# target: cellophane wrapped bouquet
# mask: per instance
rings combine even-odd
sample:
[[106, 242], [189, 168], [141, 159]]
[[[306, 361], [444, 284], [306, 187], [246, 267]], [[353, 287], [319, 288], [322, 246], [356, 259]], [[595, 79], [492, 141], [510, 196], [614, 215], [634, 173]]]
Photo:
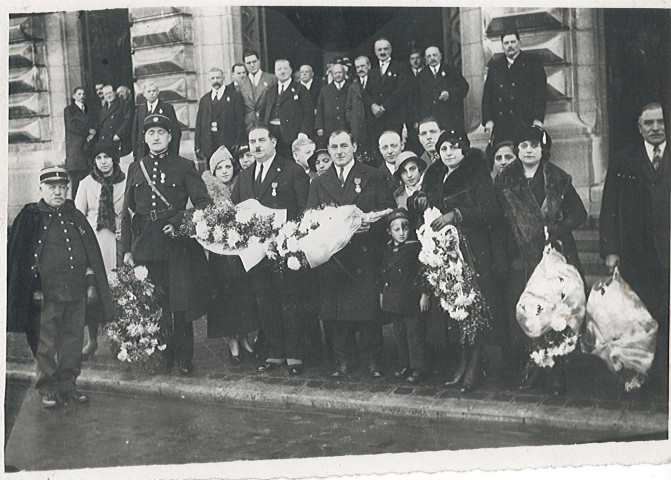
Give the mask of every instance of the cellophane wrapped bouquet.
[[587, 303], [586, 329], [581, 341], [583, 351], [597, 356], [604, 360], [611, 371], [617, 374], [626, 391], [632, 391], [641, 387], [648, 378], [647, 373], [651, 366], [654, 358], [658, 332], [658, 325], [638, 296], [624, 279], [616, 267], [612, 277], [600, 280], [593, 285]]

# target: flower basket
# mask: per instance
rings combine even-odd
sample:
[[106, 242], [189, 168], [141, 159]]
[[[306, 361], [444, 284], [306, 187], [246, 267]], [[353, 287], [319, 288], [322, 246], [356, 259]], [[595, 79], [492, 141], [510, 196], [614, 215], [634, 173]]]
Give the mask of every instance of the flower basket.
[[113, 319], [105, 328], [106, 333], [111, 342], [112, 352], [118, 360], [143, 367], [148, 364], [153, 364], [166, 347], [170, 330], [169, 326], [163, 316], [163, 312], [159, 302], [160, 290], [152, 284], [148, 276], [148, 270], [143, 266], [132, 266], [123, 265], [112, 272], [109, 283], [113, 298], [115, 310]]

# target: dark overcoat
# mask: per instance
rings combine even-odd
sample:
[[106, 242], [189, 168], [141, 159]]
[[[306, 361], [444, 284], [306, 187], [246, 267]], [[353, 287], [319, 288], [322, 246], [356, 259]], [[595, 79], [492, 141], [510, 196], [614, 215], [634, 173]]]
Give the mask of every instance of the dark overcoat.
[[[411, 88], [408, 82], [408, 70], [405, 64], [392, 59], [384, 75], [380, 72], [379, 61], [369, 70], [367, 87], [370, 86], [371, 102], [384, 107], [385, 113], [377, 119], [371, 112], [370, 119], [373, 138], [377, 139], [384, 130], [393, 130], [400, 133], [406, 118], [406, 97], [411, 94]], [[370, 113], [370, 104], [368, 108]]]
[[382, 311], [406, 315], [419, 315], [420, 311], [419, 303], [422, 291], [417, 280], [419, 272], [419, 263], [418, 256], [422, 246], [417, 240], [409, 240], [399, 247], [397, 251], [393, 253], [393, 242], [390, 242], [385, 250], [379, 281], [379, 290], [382, 295]]
[[85, 105], [85, 113], [73, 102], [64, 109], [65, 136], [66, 156], [65, 162], [67, 171], [84, 171], [89, 172], [92, 168], [92, 161], [85, 152], [86, 139], [89, 134], [89, 129], [96, 128], [95, 112]]
[[367, 149], [370, 143], [371, 133], [370, 135], [369, 121], [372, 114], [370, 111], [371, 98], [370, 97], [370, 83], [367, 83], [365, 90], [358, 77], [351, 83], [347, 93], [345, 112], [346, 120], [349, 130], [352, 134], [356, 143], [362, 148]]
[[350, 84], [345, 81], [339, 91], [334, 83], [327, 85], [321, 90], [316, 107], [315, 130], [324, 129], [323, 138], [327, 141], [331, 134], [337, 130], [347, 130], [347, 124], [345, 115], [346, 105], [346, 101]]
[[[33, 300], [33, 293], [41, 288], [39, 278], [39, 263], [35, 263], [35, 258], [39, 258], [42, 243], [49, 226], [45, 221], [45, 216], [41, 214], [37, 203], [30, 203], [25, 205], [14, 221], [8, 236], [7, 255], [7, 332], [25, 332], [34, 351], [39, 334], [39, 306]], [[103, 261], [95, 234], [85, 216], [76, 208], [71, 200], [67, 200], [62, 208], [69, 211], [77, 229], [80, 233], [89, 262], [94, 271], [98, 296], [98, 300], [95, 311], [102, 316], [97, 321], [106, 321], [112, 318], [114, 310]], [[55, 215], [50, 221], [56, 221]]]
[[[244, 118], [244, 103], [241, 95], [232, 83], [226, 86], [220, 100], [212, 102], [212, 91], [200, 97], [194, 135], [194, 148], [199, 149], [209, 164], [210, 157], [221, 145], [225, 146], [233, 154], [233, 146], [245, 144], [246, 140]], [[216, 131], [213, 131], [212, 122], [217, 122]]]
[[[109, 107], [102, 107], [98, 123], [98, 141], [105, 144], [115, 144], [118, 148], [120, 157], [127, 155], [132, 151], [131, 131], [133, 120], [133, 114], [129, 102], [116, 98]], [[116, 135], [120, 138], [119, 142], [115, 142], [112, 138]]]
[[494, 144], [505, 139], [516, 140], [521, 128], [530, 126], [534, 119], [544, 121], [547, 102], [547, 77], [541, 60], [534, 55], [521, 51], [517, 58], [509, 69], [505, 56], [496, 57], [488, 64], [488, 72], [483, 91], [482, 102], [482, 124], [485, 125], [490, 120], [494, 121]]
[[[642, 141], [619, 152], [611, 159], [604, 186], [600, 219], [600, 252], [602, 257], [612, 253], [620, 256], [620, 268], [624, 279], [630, 283], [654, 315], [664, 303], [668, 303], [669, 237], [670, 227], [669, 214], [670, 204], [671, 166], [668, 142], [658, 170], [653, 168], [643, 143]], [[658, 278], [660, 269], [665, 270], [666, 280]]]
[[[172, 153], [168, 153], [157, 157], [149, 155], [137, 162], [130, 163], [127, 177], [121, 228], [121, 243], [122, 253], [131, 252], [136, 263], [156, 261], [168, 263], [170, 290], [168, 296], [172, 312], [186, 312], [187, 321], [197, 318], [203, 314], [207, 305], [207, 279], [203, 274], [207, 269], [207, 261], [202, 248], [195, 239], [180, 237], [170, 237], [163, 233], [163, 227], [169, 223], [177, 229], [180, 225], [189, 199], [195, 208], [203, 208], [211, 203], [206, 187], [193, 162]], [[163, 212], [168, 208], [161, 199], [153, 193], [140, 167], [141, 162], [145, 165], [152, 181], [156, 181], [156, 187], [172, 206], [172, 214], [168, 217], [153, 221], [148, 217], [151, 211]]]
[[308, 91], [310, 100], [312, 105], [314, 109], [316, 109], [319, 96], [321, 91], [323, 87], [322, 81], [315, 77], [312, 82], [309, 89], [306, 87]]
[[[148, 106], [146, 103], [138, 106], [135, 111], [131, 135], [134, 157], [137, 160], [149, 154], [149, 149], [144, 140], [144, 121], [148, 115]], [[170, 119], [172, 123], [171, 136], [172, 137], [168, 148], [174, 154], [179, 155], [179, 151], [182, 132], [181, 128], [176, 116], [174, 108], [171, 104], [158, 99], [154, 113], [163, 115]]]
[[[370, 322], [374, 321], [379, 310], [379, 304], [376, 280], [380, 269], [386, 234], [383, 221], [377, 221], [368, 232], [355, 233], [350, 242], [327, 262], [319, 268], [322, 288], [320, 318], [325, 321], [351, 321]], [[323, 205], [355, 205], [364, 212], [378, 211], [395, 207], [395, 201], [384, 174], [380, 171], [356, 161], [351, 170], [342, 188], [334, 167], [312, 180], [310, 187], [307, 208], [317, 208]]]
[[278, 101], [278, 111], [282, 138], [289, 146], [296, 139], [299, 133], [303, 133], [309, 136], [313, 134], [314, 118], [314, 109], [312, 106], [307, 89], [301, 84], [295, 81], [291, 81], [278, 99], [278, 88], [276, 84], [266, 92], [266, 100], [261, 113], [261, 117], [267, 126], [272, 119], [270, 118], [274, 103]]
[[[430, 115], [438, 119], [444, 130], [450, 130], [454, 129], [458, 131], [464, 129], [464, 120], [463, 101], [469, 89], [469, 85], [459, 70], [454, 65], [442, 63], [435, 77], [430, 67], [426, 67], [420, 71], [416, 78], [416, 100], [414, 104], [414, 123]], [[445, 101], [439, 100], [440, 95], [443, 90], [449, 92], [449, 98]]]

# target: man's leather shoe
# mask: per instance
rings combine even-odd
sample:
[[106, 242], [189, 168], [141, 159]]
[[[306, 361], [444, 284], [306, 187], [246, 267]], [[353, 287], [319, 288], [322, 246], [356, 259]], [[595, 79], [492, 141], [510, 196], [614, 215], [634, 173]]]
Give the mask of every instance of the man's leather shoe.
[[88, 402], [88, 398], [89, 399], [87, 395], [76, 390], [72, 390], [74, 391], [68, 392], [68, 395], [69, 399], [70, 399], [76, 403], [81, 404]]
[[344, 364], [342, 364], [331, 373], [331, 377], [336, 378], [343, 378], [348, 376], [351, 372], [351, 368]]
[[424, 370], [414, 370], [410, 373], [411, 374], [407, 376], [406, 381], [412, 384], [416, 384], [421, 382], [420, 381], [426, 377], [426, 371]]
[[382, 370], [378, 367], [374, 365], [369, 367], [369, 372], [371, 377], [374, 378], [380, 378], [384, 376]]
[[406, 378], [411, 372], [409, 368], [405, 367], [404, 368], [394, 371], [394, 377], [397, 378]]
[[260, 373], [264, 373], [272, 370], [278, 367], [278, 364], [271, 362], [265, 362], [256, 369]]
[[294, 364], [289, 366], [288, 371], [289, 375], [293, 375], [293, 376], [302, 374], [304, 372], [304, 368], [303, 364]]
[[56, 394], [55, 393], [51, 393], [44, 396], [42, 396], [41, 403], [42, 408], [48, 409], [52, 409], [57, 407], [58, 405], [58, 399]]
[[185, 376], [190, 375], [193, 371], [193, 365], [191, 362], [187, 361], [181, 361], [178, 366], [179, 368], [180, 373]]

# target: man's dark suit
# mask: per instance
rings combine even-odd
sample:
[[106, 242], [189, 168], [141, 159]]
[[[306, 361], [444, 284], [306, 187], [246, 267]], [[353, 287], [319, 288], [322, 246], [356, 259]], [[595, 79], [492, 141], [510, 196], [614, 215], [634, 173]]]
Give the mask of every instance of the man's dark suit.
[[[323, 321], [334, 323], [334, 349], [341, 366], [350, 367], [356, 363], [356, 353], [355, 330], [361, 330], [360, 349], [370, 366], [376, 365], [382, 350], [382, 333], [379, 321], [379, 305], [376, 278], [380, 269], [385, 240], [385, 225], [380, 221], [371, 226], [370, 232], [355, 233], [351, 241], [329, 261], [320, 267], [321, 284], [322, 288], [320, 317]], [[342, 188], [334, 167], [312, 180], [307, 208], [316, 208], [325, 204], [346, 205], [355, 205], [364, 212], [379, 211], [389, 208], [395, 208], [396, 204], [384, 173], [380, 170], [355, 161]]]
[[232, 83], [227, 85], [220, 99], [213, 101], [211, 91], [200, 98], [194, 137], [194, 146], [196, 150], [200, 149], [201, 155], [206, 159], [208, 167], [210, 157], [220, 146], [225, 145], [233, 154], [233, 147], [245, 143], [244, 104], [240, 94]]
[[281, 124], [279, 130], [281, 136], [278, 140], [278, 153], [286, 153], [286, 146], [290, 146], [300, 133], [310, 136], [313, 132], [314, 118], [314, 110], [311, 105], [307, 89], [298, 82], [291, 81], [280, 96], [277, 84], [267, 91], [265, 104], [263, 108], [261, 117], [264, 123], [273, 129], [271, 122], [275, 109]]
[[323, 88], [321, 80], [317, 79], [318, 78], [313, 78], [312, 82], [309, 89], [306, 87], [308, 91], [311, 103], [313, 109], [317, 109], [317, 104], [320, 93]]
[[[149, 150], [144, 140], [144, 128], [143, 126], [145, 118], [149, 115], [148, 106], [146, 103], [138, 106], [135, 112], [132, 130], [132, 138], [133, 152], [135, 160], [139, 160], [148, 154]], [[172, 138], [168, 148], [172, 152], [179, 155], [179, 151], [181, 138], [181, 129], [174, 110], [174, 106], [159, 99], [158, 100], [153, 113], [163, 115], [171, 120], [173, 127], [171, 131]]]
[[[630, 284], [660, 325], [658, 347], [660, 353], [655, 357], [659, 375], [659, 360], [668, 359], [669, 311], [669, 243], [670, 221], [669, 215], [671, 192], [671, 158], [668, 141], [657, 171], [653, 167], [642, 142], [618, 153], [611, 159], [604, 186], [600, 219], [600, 253], [604, 258], [609, 254], [620, 255], [620, 270], [624, 279]], [[667, 369], [661, 372], [662, 381], [666, 382]]]
[[[103, 106], [100, 111], [100, 115], [98, 123], [98, 141], [104, 143], [108, 143], [117, 145], [119, 149], [119, 156], [122, 157], [132, 152], [131, 131], [133, 120], [132, 112], [127, 102], [117, 98], [108, 106]], [[116, 135], [120, 138], [120, 142], [115, 142], [112, 138]]]
[[87, 143], [86, 139], [89, 134], [89, 128], [95, 128], [95, 113], [85, 105], [84, 111], [73, 102], [64, 109], [65, 136], [66, 156], [65, 161], [67, 170], [71, 177], [71, 185], [73, 199], [76, 194], [79, 182], [92, 170], [92, 161], [83, 149]]
[[326, 142], [333, 131], [347, 129], [347, 125], [345, 116], [346, 102], [349, 86], [348, 82], [343, 82], [342, 88], [338, 89], [334, 82], [322, 88], [318, 101], [316, 109], [315, 130], [324, 129], [323, 138]]
[[371, 102], [384, 107], [385, 111], [381, 117], [377, 118], [371, 113], [372, 140], [376, 141], [385, 130], [393, 130], [401, 134], [402, 128], [406, 118], [405, 106], [406, 98], [410, 93], [408, 82], [408, 69], [406, 65], [392, 59], [383, 76], [378, 63], [369, 71], [368, 79], [371, 95]]
[[[464, 126], [464, 120], [463, 101], [469, 89], [469, 85], [458, 69], [452, 65], [443, 63], [439, 67], [435, 77], [430, 66], [425, 67], [417, 76], [417, 96], [414, 107], [415, 108], [414, 123], [429, 115], [436, 117], [440, 122], [444, 130], [462, 130]], [[447, 90], [449, 97], [446, 101], [439, 100], [440, 93]]]
[[[305, 340], [304, 329], [299, 316], [294, 314], [301, 300], [300, 287], [295, 281], [301, 279], [297, 275], [280, 279], [270, 267], [269, 261], [266, 259], [250, 270], [250, 277], [256, 298], [261, 327], [268, 345], [268, 359], [303, 359]], [[259, 190], [255, 191], [256, 164], [242, 171], [233, 190], [231, 199], [235, 204], [254, 198], [267, 207], [275, 209], [287, 209], [287, 220], [294, 220], [305, 210], [310, 180], [301, 167], [294, 162], [277, 156], [271, 161], [267, 161], [263, 168], [269, 168]]]
[[359, 152], [364, 151], [372, 151], [375, 147], [371, 138], [370, 125], [370, 118], [372, 114], [370, 110], [371, 101], [370, 92], [370, 81], [366, 85], [365, 90], [362, 85], [359, 76], [350, 85], [346, 100], [346, 110], [345, 114], [347, 123], [356, 143], [357, 143]]
[[490, 120], [494, 122], [494, 132], [493, 145], [503, 140], [516, 140], [523, 128], [531, 126], [534, 119], [544, 121], [547, 101], [547, 78], [542, 62], [534, 55], [521, 51], [510, 68], [506, 56], [501, 56], [490, 61], [482, 99], [482, 124], [485, 125]]

